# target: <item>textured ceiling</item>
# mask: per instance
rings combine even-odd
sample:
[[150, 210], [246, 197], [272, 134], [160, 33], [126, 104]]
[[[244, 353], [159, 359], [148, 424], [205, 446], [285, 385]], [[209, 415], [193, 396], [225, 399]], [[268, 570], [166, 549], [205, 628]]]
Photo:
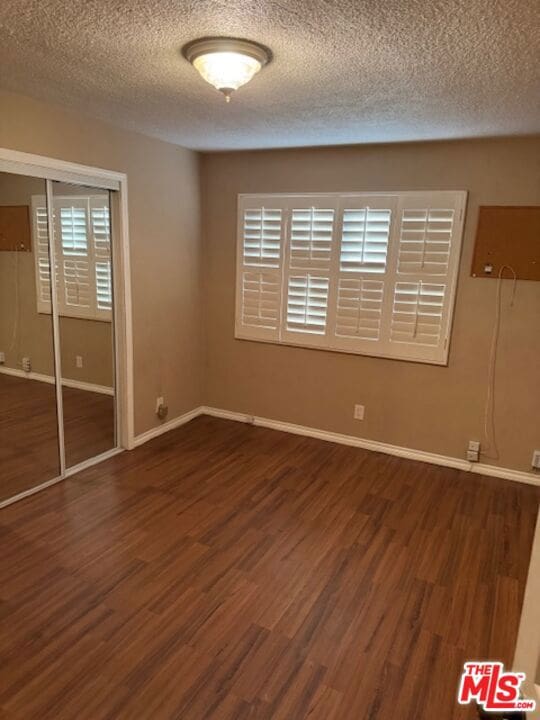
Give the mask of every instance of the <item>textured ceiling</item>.
[[[51, 101], [195, 149], [254, 148], [522, 134], [540, 132], [540, 0], [194, 0], [2, 0], [0, 7], [0, 87]], [[237, 92], [229, 105], [180, 55], [179, 50], [186, 41], [204, 35], [233, 35], [261, 41], [272, 49], [275, 60], [248, 85]]]

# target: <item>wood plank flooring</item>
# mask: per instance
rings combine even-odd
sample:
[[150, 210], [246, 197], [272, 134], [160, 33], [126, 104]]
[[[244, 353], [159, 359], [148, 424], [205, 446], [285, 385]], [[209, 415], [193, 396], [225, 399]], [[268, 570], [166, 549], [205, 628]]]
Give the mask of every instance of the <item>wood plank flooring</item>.
[[512, 659], [539, 497], [539, 489], [213, 418], [203, 417], [0, 512], [0, 719], [5, 720], [363, 720], [449, 720], [475, 717], [474, 709], [457, 707], [456, 692], [461, 666], [466, 659]]
[[[60, 474], [59, 464], [55, 385], [0, 373], [0, 500], [6, 499], [56, 477]], [[67, 465], [71, 466], [114, 447], [114, 400], [111, 396], [64, 387], [63, 398], [65, 423], [64, 428]]]

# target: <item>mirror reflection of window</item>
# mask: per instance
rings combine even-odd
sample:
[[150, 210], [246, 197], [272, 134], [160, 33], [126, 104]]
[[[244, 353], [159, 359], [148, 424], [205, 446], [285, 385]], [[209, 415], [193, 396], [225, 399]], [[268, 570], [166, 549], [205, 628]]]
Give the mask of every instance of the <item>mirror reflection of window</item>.
[[38, 309], [39, 302], [51, 304], [51, 281], [36, 284], [35, 263], [43, 263], [42, 275], [49, 261], [47, 206], [43, 203], [37, 220], [39, 232], [31, 232], [36, 221], [32, 218], [33, 196], [45, 197], [45, 181], [39, 178], [0, 172], [0, 488], [0, 503], [60, 476], [60, 466], [54, 361], [53, 324], [51, 315], [39, 314]]
[[[110, 200], [108, 191], [56, 182], [53, 182], [52, 206], [55, 244], [55, 285], [59, 320], [66, 466], [70, 467], [115, 447], [115, 386], [112, 255]], [[51, 272], [44, 259], [36, 264], [36, 282], [51, 283]], [[36, 198], [34, 213], [35, 232], [39, 232], [38, 221], [41, 198]], [[50, 305], [39, 303], [39, 312], [51, 313]]]

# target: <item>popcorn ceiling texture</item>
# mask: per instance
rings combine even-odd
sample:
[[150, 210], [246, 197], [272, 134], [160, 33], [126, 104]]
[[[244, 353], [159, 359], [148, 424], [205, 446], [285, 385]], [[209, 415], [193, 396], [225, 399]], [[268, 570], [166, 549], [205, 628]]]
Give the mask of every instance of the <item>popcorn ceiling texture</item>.
[[[253, 148], [413, 140], [536, 133], [540, 131], [540, 0], [303, 0], [2, 0], [0, 7], [0, 87], [57, 103], [115, 123], [198, 150]], [[271, 47], [275, 60], [226, 105], [221, 95], [203, 81], [178, 52], [185, 42], [204, 35], [232, 35], [257, 40]]]

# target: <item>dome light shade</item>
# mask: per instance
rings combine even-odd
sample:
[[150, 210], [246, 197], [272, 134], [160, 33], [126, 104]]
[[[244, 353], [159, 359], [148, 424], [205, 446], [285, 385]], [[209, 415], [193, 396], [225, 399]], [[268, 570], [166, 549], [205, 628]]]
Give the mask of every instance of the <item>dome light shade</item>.
[[232, 92], [248, 82], [271, 60], [271, 52], [263, 46], [250, 41], [230, 38], [203, 38], [189, 43], [181, 50], [184, 56], [198, 71], [207, 82], [224, 94], [225, 98], [229, 103]]

